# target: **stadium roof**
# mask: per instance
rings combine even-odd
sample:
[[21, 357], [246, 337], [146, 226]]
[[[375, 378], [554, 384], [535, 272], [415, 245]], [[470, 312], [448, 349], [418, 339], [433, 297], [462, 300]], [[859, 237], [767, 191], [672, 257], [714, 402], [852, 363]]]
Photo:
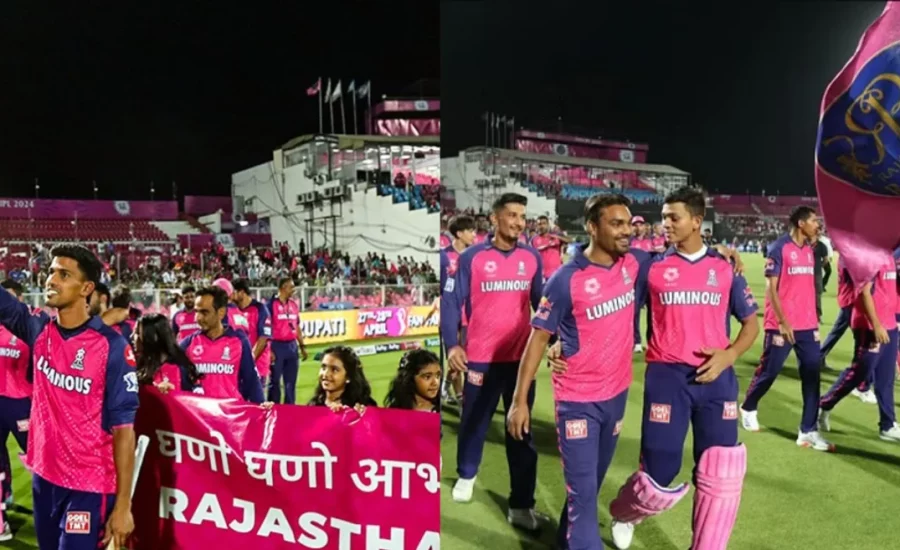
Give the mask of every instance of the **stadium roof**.
[[495, 151], [513, 158], [535, 163], [568, 165], [573, 166], [582, 166], [612, 170], [625, 171], [634, 171], [661, 174], [689, 176], [689, 173], [669, 165], [635, 163], [577, 157], [572, 157], [548, 154], [531, 153], [515, 150], [482, 147], [470, 147], [463, 152]]
[[366, 145], [408, 145], [431, 146], [440, 146], [440, 136], [399, 136], [363, 135], [318, 134], [307, 134], [292, 139], [284, 144], [281, 148], [285, 151], [316, 140], [337, 140], [338, 149], [359, 149]]

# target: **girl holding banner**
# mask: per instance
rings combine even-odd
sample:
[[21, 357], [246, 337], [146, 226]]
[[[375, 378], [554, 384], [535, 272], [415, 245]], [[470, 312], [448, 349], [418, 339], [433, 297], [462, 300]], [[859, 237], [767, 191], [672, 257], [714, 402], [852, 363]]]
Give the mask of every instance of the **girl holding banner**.
[[308, 404], [316, 406], [327, 406], [335, 412], [339, 412], [348, 407], [356, 410], [361, 416], [364, 412], [366, 406], [378, 406], [371, 396], [371, 387], [364, 374], [362, 364], [356, 352], [348, 346], [334, 346], [325, 350], [322, 359], [319, 374], [319, 383], [312, 398]]
[[439, 412], [439, 394], [441, 378], [441, 369], [439, 358], [432, 352], [426, 349], [408, 351], [401, 359], [396, 377], [392, 381], [384, 403], [385, 407], [420, 411]]

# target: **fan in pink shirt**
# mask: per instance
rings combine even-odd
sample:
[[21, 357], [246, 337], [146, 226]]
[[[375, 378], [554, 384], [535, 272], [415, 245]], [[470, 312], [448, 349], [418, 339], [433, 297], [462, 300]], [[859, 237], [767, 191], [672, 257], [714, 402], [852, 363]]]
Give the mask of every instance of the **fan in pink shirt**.
[[262, 385], [265, 391], [271, 367], [271, 351], [269, 341], [272, 335], [272, 328], [270, 315], [267, 306], [252, 297], [248, 279], [240, 279], [234, 283], [234, 293], [232, 298], [242, 314], [246, 318], [248, 326], [248, 337], [252, 347], [257, 369], [260, 375]]
[[537, 250], [541, 256], [543, 268], [543, 277], [546, 282], [562, 265], [562, 252], [563, 246], [572, 242], [572, 239], [562, 234], [550, 231], [550, 222], [548, 216], [542, 215], [537, 218], [537, 233], [531, 239], [531, 246]]
[[[19, 338], [0, 325], [0, 470], [4, 475], [0, 488], [0, 503], [10, 503], [12, 496], [12, 467], [7, 445], [8, 437], [12, 435], [23, 453], [27, 451], [27, 441], [31, 410], [32, 384], [27, 378], [30, 365], [30, 350], [25, 341]], [[23, 286], [11, 279], [3, 281], [2, 288], [22, 302]], [[0, 541], [11, 540], [13, 536], [9, 525], [5, 518], [2, 505], [0, 508]]]
[[751, 432], [757, 432], [760, 428], [757, 418], [758, 405], [780, 373], [792, 349], [798, 360], [803, 405], [796, 445], [819, 451], [834, 451], [834, 446], [819, 435], [817, 428], [818, 405], [820, 396], [820, 375], [821, 353], [817, 314], [813, 240], [819, 234], [819, 220], [815, 210], [808, 206], [802, 205], [794, 208], [790, 215], [790, 231], [772, 243], [769, 248], [765, 272], [767, 283], [764, 322], [765, 336], [763, 352], [758, 366], [749, 384], [740, 410], [742, 427]]
[[632, 248], [646, 252], [651, 252], [653, 249], [653, 242], [648, 230], [650, 229], [645, 220], [642, 216], [633, 216], [631, 223], [634, 230], [634, 234], [630, 246]]
[[886, 441], [900, 442], [900, 428], [896, 421], [894, 397], [895, 366], [898, 353], [898, 297], [896, 261], [893, 256], [887, 255], [882, 260], [881, 267], [872, 280], [864, 284], [852, 310], [850, 324], [854, 336], [855, 352], [851, 367], [845, 369], [820, 401], [819, 430], [830, 431], [830, 415], [835, 406], [874, 371], [874, 390], [879, 410], [879, 438]]
[[[536, 309], [540, 300], [542, 274], [540, 257], [535, 249], [520, 244], [518, 238], [525, 227], [526, 197], [508, 192], [494, 201], [492, 219], [496, 232], [491, 240], [471, 247], [461, 254], [451, 293], [445, 288], [442, 295], [441, 332], [448, 351], [448, 362], [451, 368], [465, 375], [464, 400], [458, 438], [457, 467], [459, 478], [451, 492], [455, 501], [464, 502], [471, 500], [487, 434], [493, 416], [500, 399], [509, 409], [516, 382], [516, 368], [524, 352], [532, 309]], [[515, 525], [529, 529], [538, 528], [541, 517], [534, 510], [537, 467], [537, 452], [530, 437], [521, 442], [508, 437], [506, 443], [511, 482], [508, 520]], [[463, 342], [459, 340], [463, 309], [469, 321]], [[528, 397], [529, 406], [533, 404], [534, 388], [533, 382]]]
[[[454, 238], [450, 246], [442, 249], [439, 256], [440, 272], [440, 284], [442, 291], [453, 292], [454, 284], [453, 279], [456, 273], [460, 254], [474, 244], [475, 232], [475, 220], [466, 214], [452, 217], [449, 223], [449, 229]], [[443, 379], [442, 388], [442, 400], [447, 403], [459, 403], [463, 395], [463, 378], [455, 371], [451, 370]], [[444, 365], [444, 356], [446, 352], [441, 339], [441, 365]], [[461, 320], [461, 324], [464, 328], [467, 323], [464, 315]], [[450, 395], [452, 387], [454, 395]]]
[[142, 317], [138, 322], [135, 328], [134, 346], [137, 364], [136, 369], [139, 384], [155, 386], [164, 393], [179, 391], [203, 394], [201, 382], [203, 376], [181, 348], [177, 344], [169, 322], [164, 315], [150, 314]]
[[196, 321], [196, 314], [194, 309], [195, 293], [195, 288], [192, 286], [186, 286], [181, 289], [181, 294], [183, 298], [184, 309], [178, 312], [173, 316], [172, 323], [172, 328], [176, 336], [176, 341], [179, 342], [185, 339], [192, 334], [200, 329], [199, 325]]
[[557, 548], [603, 548], [599, 531], [598, 493], [614, 453], [623, 422], [629, 385], [632, 381], [632, 321], [635, 308], [635, 287], [641, 263], [649, 261], [649, 255], [628, 249], [631, 234], [629, 200], [621, 195], [604, 194], [592, 197], [585, 205], [586, 231], [592, 240], [586, 249], [578, 248], [573, 258], [556, 272], [545, 285], [541, 302], [531, 322], [533, 328], [519, 369], [512, 407], [508, 414], [508, 432], [519, 441], [530, 431], [530, 415], [527, 400], [530, 387], [551, 337], [558, 335], [567, 367], [564, 373], [555, 373], [552, 379], [556, 411], [556, 426], [567, 496], [561, 515], [557, 535]]
[[99, 318], [89, 315], [88, 304], [102, 269], [99, 260], [86, 247], [56, 246], [51, 252], [52, 261], [46, 283], [46, 305], [57, 310], [59, 316], [54, 320], [44, 313], [33, 314], [30, 308], [5, 292], [0, 292], [0, 323], [18, 338], [25, 340], [32, 350], [34, 387], [26, 462], [33, 473], [34, 522], [39, 546], [43, 548], [95, 548], [111, 541], [117, 547], [123, 546], [134, 525], [131, 509], [131, 489], [134, 466], [135, 437], [133, 424], [138, 404], [138, 386], [131, 347]]
[[[674, 506], [688, 491], [687, 483], [668, 489], [681, 469], [685, 439], [689, 426], [693, 425], [694, 484], [693, 549], [725, 550], [736, 519], [746, 467], [746, 448], [738, 443], [738, 383], [732, 364], [753, 344], [759, 331], [756, 302], [743, 276], [734, 274], [733, 267], [720, 253], [703, 245], [701, 227], [705, 214], [706, 196], [692, 187], [683, 187], [666, 196], [662, 212], [667, 240], [673, 247], [643, 266], [636, 289], [638, 303], [649, 304], [649, 337], [645, 378], [640, 458], [640, 470], [628, 479], [610, 506], [613, 542], [621, 549], [630, 546], [635, 525]], [[733, 343], [730, 337], [730, 317], [740, 320], [742, 328]]]

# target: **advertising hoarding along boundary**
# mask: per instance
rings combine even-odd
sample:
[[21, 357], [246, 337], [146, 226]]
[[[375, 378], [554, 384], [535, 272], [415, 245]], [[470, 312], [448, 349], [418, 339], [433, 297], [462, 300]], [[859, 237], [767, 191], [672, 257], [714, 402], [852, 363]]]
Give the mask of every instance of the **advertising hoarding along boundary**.
[[429, 336], [439, 334], [439, 313], [433, 311], [432, 306], [403, 306], [366, 309], [304, 312], [300, 314], [304, 341], [307, 345], [326, 344], [360, 340], [414, 336]]

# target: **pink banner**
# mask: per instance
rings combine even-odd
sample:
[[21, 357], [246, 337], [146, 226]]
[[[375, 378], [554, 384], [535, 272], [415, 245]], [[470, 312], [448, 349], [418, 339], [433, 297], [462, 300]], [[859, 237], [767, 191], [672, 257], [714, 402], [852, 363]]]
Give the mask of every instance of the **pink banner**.
[[526, 152], [570, 157], [591, 158], [623, 162], [646, 163], [647, 159], [647, 152], [629, 149], [622, 149], [607, 147], [600, 148], [593, 146], [548, 142], [542, 142], [523, 139], [517, 139], [515, 149]]
[[277, 405], [270, 411], [232, 400], [216, 400], [191, 394], [161, 395], [154, 389], [143, 389], [136, 430], [151, 439], [134, 497], [135, 549], [194, 548], [321, 549], [394, 548], [426, 550], [439, 548], [440, 514], [439, 476], [440, 472], [439, 414], [370, 407], [361, 418], [353, 411], [337, 414], [324, 407]]
[[136, 201], [37, 199], [0, 198], [0, 218], [65, 219], [110, 219], [122, 218], [146, 220], [178, 220], [178, 203], [174, 201]]
[[374, 135], [400, 136], [440, 136], [440, 119], [436, 118], [434, 119], [378, 119], [374, 120], [375, 127], [374, 131]]
[[231, 213], [233, 209], [233, 202], [231, 196], [203, 196], [185, 195], [184, 210], [187, 214], [196, 215], [203, 215], [218, 212], [216, 211], [221, 210], [226, 213]]
[[429, 100], [423, 99], [418, 100], [388, 100], [378, 103], [373, 106], [373, 112], [376, 117], [385, 113], [425, 112], [433, 112], [440, 111], [440, 100], [434, 99]]
[[619, 141], [588, 138], [559, 133], [550, 133], [522, 130], [514, 134], [515, 139], [544, 140], [555, 141], [565, 143], [571, 143], [618, 149], [630, 149], [638, 151], [649, 151], [649, 144], [634, 143]]
[[900, 130], [896, 116], [900, 99], [900, 86], [897, 75], [900, 71], [900, 9], [895, 2], [887, 2], [883, 13], [864, 33], [853, 56], [827, 88], [821, 102], [815, 161], [816, 186], [830, 235], [854, 282], [860, 285], [872, 279], [881, 266], [892, 261], [891, 251], [900, 244], [900, 147]]

